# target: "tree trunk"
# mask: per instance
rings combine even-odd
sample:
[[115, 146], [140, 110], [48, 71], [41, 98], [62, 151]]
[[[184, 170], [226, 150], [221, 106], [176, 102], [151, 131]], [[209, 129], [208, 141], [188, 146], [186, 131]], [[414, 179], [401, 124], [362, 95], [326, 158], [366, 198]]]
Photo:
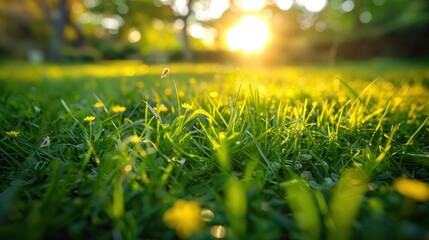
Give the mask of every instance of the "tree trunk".
[[51, 28], [51, 36], [49, 48], [48, 56], [50, 60], [59, 61], [64, 60], [63, 50], [64, 44], [64, 32], [67, 22], [67, 18], [69, 11], [68, 4], [68, 0], [59, 0], [58, 6], [54, 7], [49, 6], [45, 0], [38, 0], [38, 3], [41, 9], [45, 16], [47, 22]]
[[187, 7], [188, 11], [186, 15], [182, 16], [181, 18], [184, 22], [184, 26], [182, 30], [183, 46], [183, 60], [186, 61], [192, 61], [193, 59], [193, 52], [191, 44], [189, 35], [188, 34], [188, 20], [192, 13], [192, 5], [194, 1], [195, 0], [188, 0], [187, 3]]
[[188, 16], [185, 17], [181, 19], [184, 21], [184, 26], [182, 30], [183, 46], [183, 59], [186, 61], [192, 61], [193, 59], [193, 53], [192, 48], [190, 42], [189, 36], [187, 31], [188, 29], [188, 24], [187, 22]]
[[337, 31], [336, 31], [334, 39], [329, 52], [329, 67], [332, 68], [335, 66], [335, 63], [337, 56], [338, 49], [340, 41], [340, 33]]

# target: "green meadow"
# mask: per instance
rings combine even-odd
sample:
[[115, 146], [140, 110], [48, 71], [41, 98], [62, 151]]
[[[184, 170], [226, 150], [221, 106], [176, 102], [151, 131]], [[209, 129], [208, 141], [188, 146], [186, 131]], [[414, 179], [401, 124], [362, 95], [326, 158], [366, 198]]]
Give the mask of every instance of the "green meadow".
[[0, 238], [5, 239], [283, 239], [429, 239], [429, 69], [423, 64], [413, 64], [370, 61], [359, 63], [344, 63], [332, 68], [318, 65], [299, 66], [237, 67], [230, 65], [208, 64], [182, 64], [146, 65], [139, 62], [109, 62], [93, 64], [39, 65], [3, 62], [0, 69]]

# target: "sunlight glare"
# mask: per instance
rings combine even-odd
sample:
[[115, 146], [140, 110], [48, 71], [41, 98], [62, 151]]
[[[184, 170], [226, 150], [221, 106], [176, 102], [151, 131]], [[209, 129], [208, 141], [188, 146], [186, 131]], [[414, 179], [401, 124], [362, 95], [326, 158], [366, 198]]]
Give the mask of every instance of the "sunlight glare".
[[261, 51], [269, 40], [269, 30], [267, 24], [264, 20], [259, 17], [255, 16], [246, 16], [235, 26], [229, 30], [226, 37], [226, 41], [229, 48], [234, 51], [238, 51], [241, 50], [247, 52], [257, 52]]
[[298, 5], [303, 7], [310, 12], [319, 12], [323, 10], [326, 6], [327, 4], [327, 0], [297, 0], [296, 2]]
[[200, 39], [204, 37], [206, 33], [206, 29], [200, 24], [199, 24], [195, 23], [197, 24], [192, 24], [189, 29], [189, 32], [191, 36], [195, 38]]
[[239, 0], [239, 5], [242, 10], [247, 11], [257, 11], [262, 9], [265, 5], [266, 0]]
[[217, 0], [215, 1], [211, 1], [210, 3], [209, 10], [211, 18], [216, 19], [220, 18], [225, 11], [230, 7], [230, 4], [228, 0]]

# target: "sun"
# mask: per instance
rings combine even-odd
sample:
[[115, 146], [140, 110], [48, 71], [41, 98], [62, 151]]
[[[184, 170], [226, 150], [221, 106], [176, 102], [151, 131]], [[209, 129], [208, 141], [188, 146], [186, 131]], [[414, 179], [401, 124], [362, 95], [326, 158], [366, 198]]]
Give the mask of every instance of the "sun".
[[242, 51], [251, 53], [258, 52], [262, 51], [265, 46], [270, 38], [270, 34], [269, 29], [267, 24], [264, 20], [257, 16], [245, 16], [240, 22], [229, 30], [226, 36], [226, 42], [230, 50], [235, 51]]

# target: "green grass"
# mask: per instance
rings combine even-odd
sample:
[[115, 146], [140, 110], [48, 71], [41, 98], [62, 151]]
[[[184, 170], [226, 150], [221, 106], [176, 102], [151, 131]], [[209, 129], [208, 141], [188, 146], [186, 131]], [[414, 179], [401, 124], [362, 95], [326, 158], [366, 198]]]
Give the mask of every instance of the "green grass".
[[[203, 64], [171, 64], [169, 77], [160, 79], [164, 66], [148, 66], [135, 62], [118, 62], [93, 65], [46, 65], [34, 66], [12, 63], [0, 66], [0, 238], [5, 239], [168, 239], [179, 237], [207, 239], [223, 236], [227, 239], [348, 239], [423, 239], [429, 236], [429, 200], [416, 200], [406, 193], [399, 193], [392, 183], [401, 176], [426, 182], [426, 195], [429, 178], [429, 68], [398, 64], [393, 68], [368, 64], [346, 65], [334, 69], [306, 66], [238, 69], [230, 66]], [[165, 217], [168, 213], [197, 228], [189, 234], [169, 225]], [[171, 213], [176, 200], [192, 201], [188, 212]], [[203, 211], [203, 226], [191, 213], [197, 204]], [[111, 108], [115, 105], [126, 106], [126, 112], [114, 113]], [[86, 116], [95, 116], [95, 121], [83, 121]], [[93, 107], [100, 100], [106, 108]], [[18, 131], [20, 136], [12, 137], [10, 131]], [[40, 147], [47, 136], [51, 142]], [[412, 183], [409, 192], [417, 191]]]

